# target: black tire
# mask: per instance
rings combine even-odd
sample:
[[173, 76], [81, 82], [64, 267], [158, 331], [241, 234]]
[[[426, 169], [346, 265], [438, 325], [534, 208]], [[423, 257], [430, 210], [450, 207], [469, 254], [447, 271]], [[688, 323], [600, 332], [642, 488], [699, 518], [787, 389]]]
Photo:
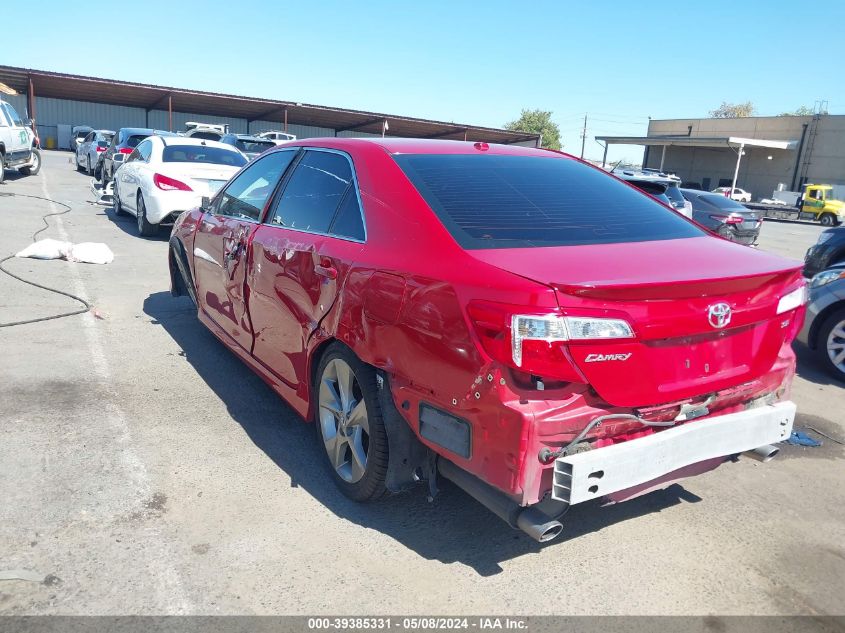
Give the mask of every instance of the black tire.
[[41, 154], [39, 149], [33, 147], [32, 151], [32, 155], [35, 160], [34, 166], [28, 167], [21, 167], [19, 171], [22, 175], [27, 176], [36, 175], [40, 171], [42, 160]]
[[728, 225], [724, 224], [717, 229], [716, 234], [730, 241], [735, 241], [734, 236], [734, 232]]
[[824, 226], [834, 226], [838, 223], [835, 215], [831, 213], [823, 213], [819, 219], [820, 223]]
[[[845, 329], [845, 306], [837, 310], [828, 316], [819, 328], [816, 339], [815, 352], [820, 362], [829, 374], [838, 380], [845, 382], [845, 371], [836, 366], [828, 353], [828, 339], [834, 329], [842, 328]], [[835, 339], [845, 343], [845, 336], [836, 336]]]
[[153, 237], [157, 235], [159, 231], [159, 225], [150, 223], [147, 219], [146, 214], [146, 210], [143, 196], [139, 193], [137, 198], [136, 211], [136, 216], [139, 234], [145, 237]]
[[103, 166], [102, 161], [98, 161], [95, 166], [94, 171], [94, 176], [95, 180], [102, 180], [103, 176]]
[[86, 171], [89, 176], [94, 177], [95, 166], [92, 163], [91, 158], [89, 153], [86, 160], [87, 164], [87, 168]]
[[123, 208], [117, 193], [117, 189], [115, 186], [113, 196], [113, 211], [116, 216], [123, 216], [128, 215], [128, 212]]
[[[327, 470], [335, 483], [344, 495], [357, 502], [374, 502], [388, 494], [385, 485], [388, 462], [388, 441], [377, 391], [376, 370], [371, 366], [364, 363], [347, 347], [339, 343], [333, 343], [323, 354], [316, 372], [313, 387], [315, 431]], [[341, 361], [351, 368], [357, 390], [352, 389], [356, 397], [364, 400], [369, 431], [367, 438], [366, 463], [363, 476], [353, 483], [343, 478], [333, 464], [326, 444], [321, 413], [326, 414], [326, 410], [320, 405], [320, 391], [327, 368], [335, 360]]]
[[5, 173], [4, 162], [5, 158], [3, 154], [1, 152], [0, 155], [0, 184], [3, 184], [5, 179]]
[[101, 181], [102, 179], [103, 188], [110, 180], [106, 166], [104, 161], [102, 168], [102, 176]]
[[74, 153], [74, 159], [76, 171], [81, 172], [83, 171], [81, 166], [79, 162], [79, 158], [77, 153], [75, 151]]

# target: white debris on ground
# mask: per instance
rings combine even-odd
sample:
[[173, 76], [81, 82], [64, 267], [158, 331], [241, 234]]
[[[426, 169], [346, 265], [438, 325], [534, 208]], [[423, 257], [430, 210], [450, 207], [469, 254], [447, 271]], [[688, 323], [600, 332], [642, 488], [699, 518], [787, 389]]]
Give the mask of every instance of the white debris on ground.
[[43, 239], [32, 244], [15, 255], [20, 258], [49, 259], [63, 259], [76, 262], [96, 264], [107, 264], [113, 261], [114, 255], [107, 245], [103, 243], [93, 243], [89, 242], [76, 244], [70, 242], [51, 239]]

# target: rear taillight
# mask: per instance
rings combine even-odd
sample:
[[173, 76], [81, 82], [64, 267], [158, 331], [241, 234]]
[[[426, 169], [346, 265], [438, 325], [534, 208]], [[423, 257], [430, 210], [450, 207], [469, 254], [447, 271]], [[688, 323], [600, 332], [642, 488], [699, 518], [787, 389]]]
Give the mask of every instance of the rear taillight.
[[542, 314], [523, 314], [519, 307], [473, 301], [468, 308], [468, 313], [485, 352], [494, 359], [516, 369], [538, 376], [558, 379], [570, 382], [583, 382], [582, 376], [570, 361], [566, 346], [568, 342], [595, 340], [629, 339], [635, 337], [632, 328], [625, 320], [601, 317], [562, 315], [558, 312]]
[[741, 216], [727, 215], [721, 215], [711, 214], [710, 218], [721, 222], [725, 224], [740, 224], [743, 222], [743, 218]]
[[166, 191], [171, 190], [192, 191], [191, 187], [184, 182], [156, 173], [153, 177], [154, 184], [159, 188]]
[[119, 148], [118, 152], [119, 151], [122, 154], [131, 154], [133, 150], [134, 149], [125, 147], [123, 148]]
[[104, 147], [99, 147], [99, 145], [96, 149], [97, 152], [100, 152], [105, 151], [106, 148]]
[[778, 304], [776, 314], [779, 315], [799, 307], [807, 303], [808, 297], [808, 292], [806, 284], [802, 284], [802, 285], [780, 298]]

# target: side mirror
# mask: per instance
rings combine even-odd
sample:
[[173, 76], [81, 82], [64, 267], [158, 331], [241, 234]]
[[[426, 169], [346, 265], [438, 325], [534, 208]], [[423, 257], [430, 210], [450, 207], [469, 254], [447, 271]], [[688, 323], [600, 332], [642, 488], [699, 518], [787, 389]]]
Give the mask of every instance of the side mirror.
[[209, 212], [210, 210], [211, 202], [209, 197], [204, 195], [201, 199], [200, 209], [204, 212]]

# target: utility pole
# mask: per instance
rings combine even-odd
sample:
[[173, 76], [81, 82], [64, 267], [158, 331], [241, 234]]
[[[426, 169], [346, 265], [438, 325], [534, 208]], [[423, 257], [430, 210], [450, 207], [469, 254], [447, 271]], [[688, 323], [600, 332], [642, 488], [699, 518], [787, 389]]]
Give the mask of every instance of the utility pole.
[[581, 135], [582, 139], [582, 143], [580, 159], [584, 159], [585, 144], [587, 125], [587, 113], [585, 113], [583, 130]]

